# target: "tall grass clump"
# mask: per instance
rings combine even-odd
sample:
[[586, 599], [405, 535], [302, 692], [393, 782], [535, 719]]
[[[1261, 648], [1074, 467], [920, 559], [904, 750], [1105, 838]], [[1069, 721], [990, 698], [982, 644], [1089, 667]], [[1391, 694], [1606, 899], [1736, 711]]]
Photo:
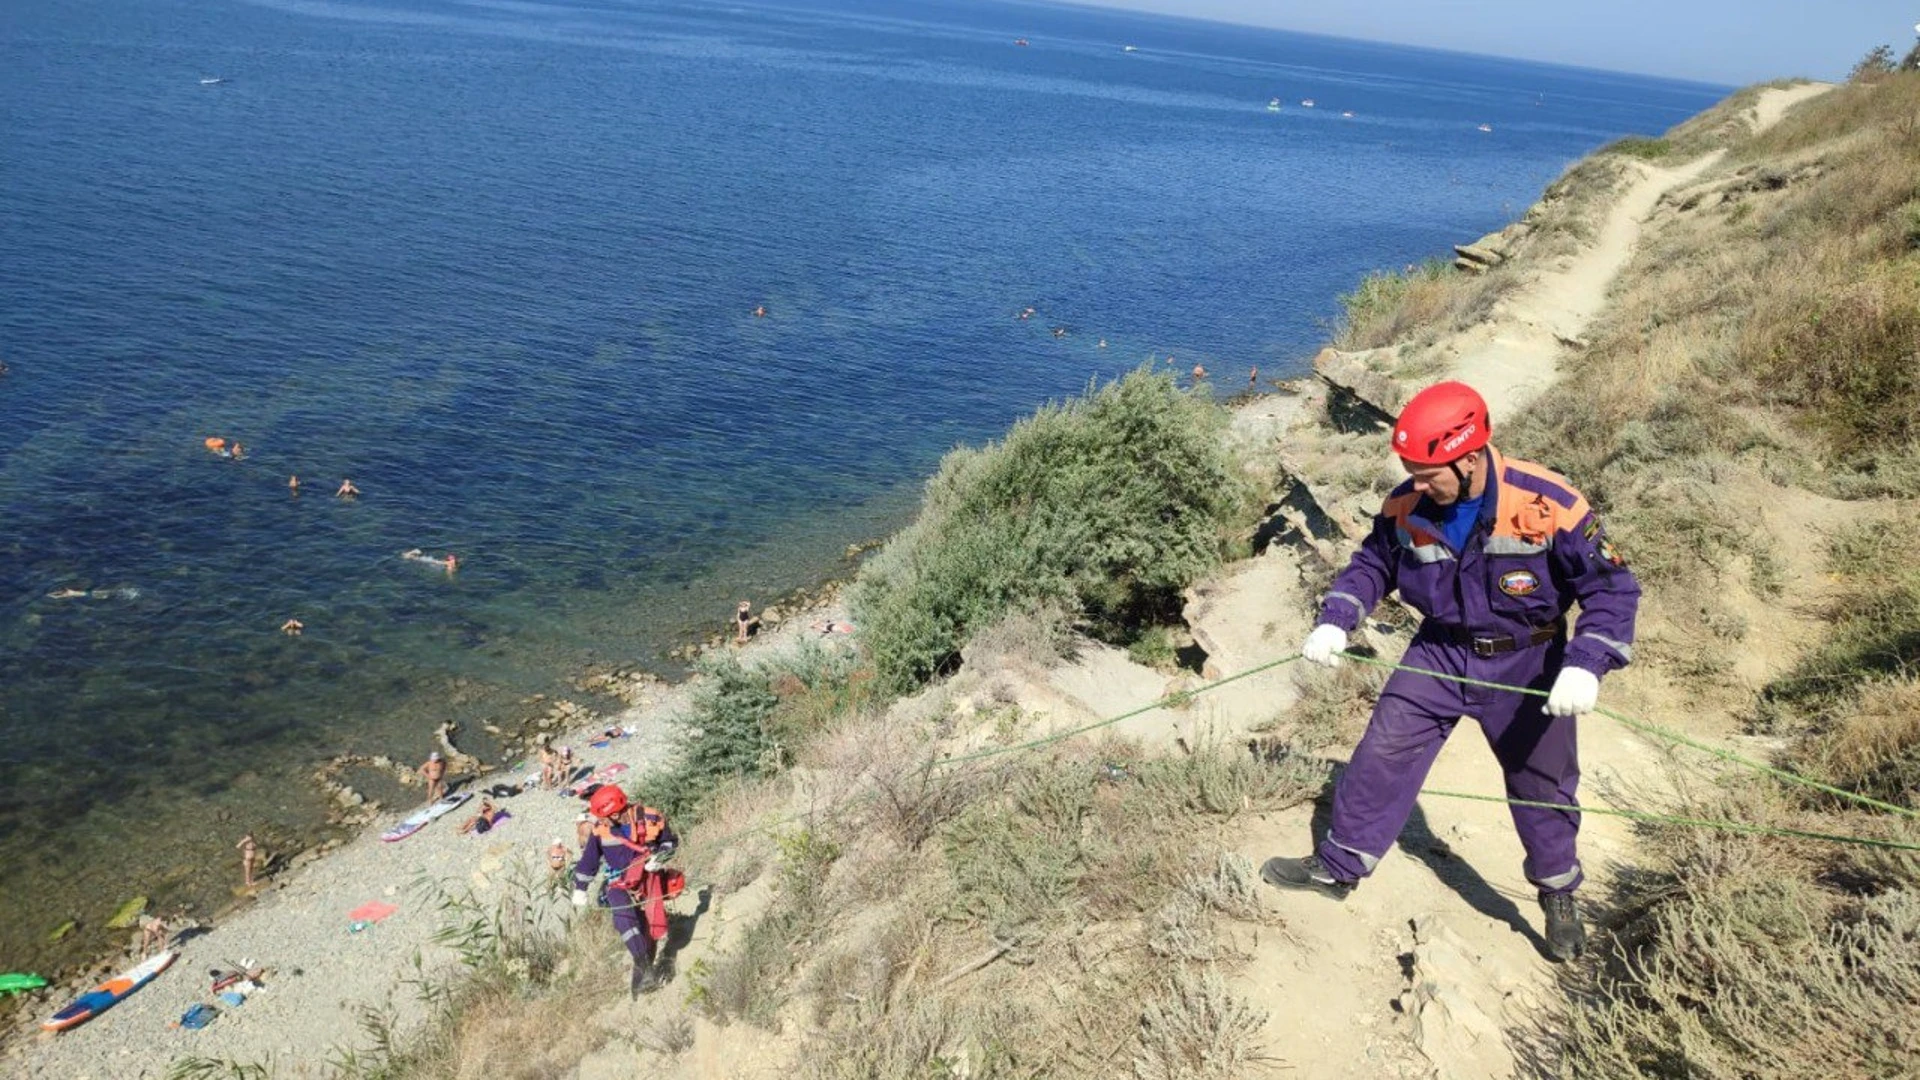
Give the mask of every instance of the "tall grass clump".
[[1337, 349], [1360, 350], [1399, 344], [1461, 329], [1484, 317], [1512, 283], [1509, 275], [1497, 269], [1481, 275], [1459, 272], [1448, 260], [1430, 259], [1399, 272], [1379, 271], [1368, 274], [1353, 292], [1340, 296], [1342, 314], [1332, 340]]
[[1226, 414], [1208, 399], [1179, 390], [1171, 376], [1141, 369], [1075, 400], [1046, 407], [1015, 426], [1001, 443], [950, 452], [929, 484], [920, 516], [862, 569], [849, 598], [882, 691], [903, 694], [953, 667], [971, 635], [1014, 614], [1054, 607], [1082, 621], [1095, 636], [1122, 642], [1175, 609], [1181, 589], [1220, 562], [1232, 527], [1252, 498], [1222, 437]]

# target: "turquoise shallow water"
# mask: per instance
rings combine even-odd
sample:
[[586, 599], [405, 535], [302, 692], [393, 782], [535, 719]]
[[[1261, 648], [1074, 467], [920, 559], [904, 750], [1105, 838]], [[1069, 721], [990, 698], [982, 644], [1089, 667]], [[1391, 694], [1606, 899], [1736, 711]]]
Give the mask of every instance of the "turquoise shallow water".
[[[43, 934], [72, 913], [96, 919], [131, 892], [207, 906], [225, 895], [232, 839], [251, 826], [292, 841], [320, 811], [305, 772], [341, 749], [418, 758], [439, 719], [497, 720], [590, 663], [649, 664], [672, 642], [722, 623], [738, 595], [761, 598], [842, 570], [841, 549], [899, 525], [941, 452], [993, 436], [1034, 406], [1155, 357], [1205, 363], [1230, 390], [1255, 363], [1269, 376], [1299, 373], [1345, 290], [1367, 269], [1432, 256], [1509, 220], [1569, 161], [1613, 136], [1657, 132], [1719, 96], [1711, 87], [1082, 9], [980, 3], [663, 5], [185, 0], [29, 0], [0, 14], [0, 360], [0, 787], [0, 952], [13, 966], [49, 959]], [[395, 557], [413, 546], [462, 556], [453, 580]], [[252, 453], [232, 463], [201, 448], [208, 435], [241, 440]], [[328, 497], [343, 476], [366, 494], [351, 504]], [[308, 626], [297, 641], [274, 632], [290, 616]]]

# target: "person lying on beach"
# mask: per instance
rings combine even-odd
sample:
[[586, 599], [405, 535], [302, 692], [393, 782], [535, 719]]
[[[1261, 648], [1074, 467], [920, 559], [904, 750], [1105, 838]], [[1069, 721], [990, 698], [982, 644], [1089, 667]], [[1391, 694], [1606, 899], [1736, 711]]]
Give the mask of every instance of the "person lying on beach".
[[461, 834], [482, 834], [490, 830], [505, 813], [495, 808], [490, 798], [483, 798], [479, 810], [460, 827]]

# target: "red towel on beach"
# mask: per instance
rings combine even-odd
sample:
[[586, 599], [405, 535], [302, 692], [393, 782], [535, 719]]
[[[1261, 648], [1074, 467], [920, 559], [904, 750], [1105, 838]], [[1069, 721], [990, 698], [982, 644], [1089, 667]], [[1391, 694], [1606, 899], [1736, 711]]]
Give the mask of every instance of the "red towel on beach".
[[373, 923], [380, 921], [396, 912], [398, 906], [378, 901], [370, 901], [348, 912], [348, 918], [353, 921]]

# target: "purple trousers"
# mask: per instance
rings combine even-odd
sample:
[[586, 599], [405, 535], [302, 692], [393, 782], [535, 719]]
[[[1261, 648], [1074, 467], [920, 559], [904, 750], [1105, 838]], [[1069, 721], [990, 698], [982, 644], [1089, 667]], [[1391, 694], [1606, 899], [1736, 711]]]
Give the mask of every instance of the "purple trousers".
[[[1580, 816], [1576, 797], [1579, 775], [1575, 719], [1547, 716], [1543, 698], [1464, 684], [1406, 671], [1396, 671], [1386, 684], [1365, 733], [1335, 788], [1330, 829], [1316, 853], [1338, 879], [1352, 881], [1368, 875], [1397, 841], [1438, 752], [1462, 715], [1477, 719], [1503, 771], [1507, 797], [1564, 806], [1564, 810], [1512, 805], [1512, 818], [1526, 854], [1524, 874], [1543, 894], [1570, 893], [1583, 881], [1576, 848]], [[1545, 691], [1559, 672], [1564, 645], [1560, 640], [1492, 657], [1475, 656], [1470, 648], [1422, 631], [1407, 650], [1402, 664], [1443, 673]]]

